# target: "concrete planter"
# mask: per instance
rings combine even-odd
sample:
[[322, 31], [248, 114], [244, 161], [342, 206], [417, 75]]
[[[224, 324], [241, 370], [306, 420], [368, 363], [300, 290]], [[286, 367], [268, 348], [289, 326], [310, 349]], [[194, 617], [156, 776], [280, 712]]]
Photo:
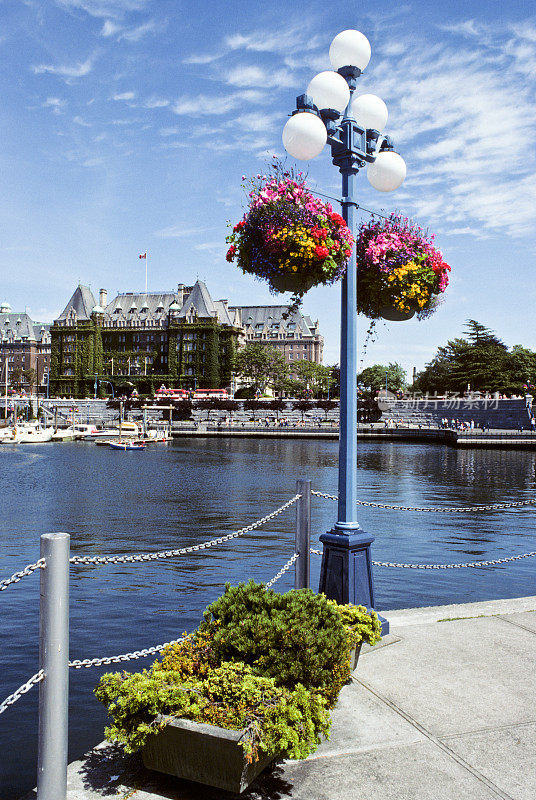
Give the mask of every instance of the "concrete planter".
[[143, 763], [147, 768], [232, 792], [240, 793], [276, 758], [274, 754], [268, 755], [251, 764], [247, 762], [240, 742], [245, 732], [226, 729], [211, 725], [173, 717], [161, 732], [149, 739], [142, 751]]

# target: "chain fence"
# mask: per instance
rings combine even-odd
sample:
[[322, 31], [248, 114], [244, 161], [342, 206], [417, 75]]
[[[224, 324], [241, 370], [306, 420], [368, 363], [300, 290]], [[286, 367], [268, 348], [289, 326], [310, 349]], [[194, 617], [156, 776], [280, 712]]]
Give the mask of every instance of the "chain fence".
[[274, 511], [253, 523], [225, 536], [187, 547], [178, 549], [131, 555], [105, 556], [72, 556], [69, 561], [74, 564], [91, 565], [98, 565], [112, 563], [131, 563], [160, 560], [179, 556], [207, 549], [214, 546], [228, 542], [260, 527], [285, 511], [301, 498], [302, 494], [296, 494], [290, 500]]
[[[298, 501], [302, 495], [297, 493], [291, 499], [274, 511], [254, 522], [228, 535], [187, 547], [178, 549], [131, 555], [105, 556], [73, 556], [69, 559], [71, 564], [92, 565], [98, 565], [112, 563], [133, 563], [153, 561], [175, 557], [205, 550], [211, 547], [228, 542], [260, 527], [284, 512]], [[11, 585], [18, 583], [22, 578], [31, 575], [34, 571], [45, 568], [45, 559], [40, 559], [36, 562], [28, 565], [22, 570], [15, 573], [9, 578], [0, 581], [0, 591], [4, 591]]]
[[267, 588], [271, 588], [291, 567], [299, 557], [299, 553], [294, 553], [293, 555], [273, 578], [265, 584]]
[[[422, 569], [429, 570], [472, 568], [491, 566], [516, 561], [536, 556], [536, 551], [514, 556], [476, 562], [471, 562], [448, 564], [418, 564], [374, 561], [371, 562], [373, 566], [392, 568]], [[315, 555], [322, 556], [322, 551], [311, 548], [310, 553]]]
[[15, 573], [9, 578], [0, 581], [0, 591], [4, 591], [9, 586], [17, 583], [24, 577], [30, 575], [37, 570], [45, 567], [45, 559], [39, 559], [38, 561], [25, 567], [24, 569]]
[[[357, 505], [364, 507], [368, 507], [391, 510], [402, 511], [408, 511], [430, 513], [467, 513], [483, 511], [491, 511], [502, 510], [527, 506], [536, 505], [536, 499], [529, 499], [521, 501], [464, 507], [422, 507], [404, 506], [378, 503], [367, 501], [357, 501]], [[312, 490], [311, 495], [334, 501], [338, 501], [338, 496], [332, 495], [325, 493]]]
[[13, 693], [6, 698], [0, 705], [0, 715], [21, 698], [24, 694], [28, 692], [44, 678], [44, 670], [40, 670], [35, 674], [25, 683], [21, 686]]

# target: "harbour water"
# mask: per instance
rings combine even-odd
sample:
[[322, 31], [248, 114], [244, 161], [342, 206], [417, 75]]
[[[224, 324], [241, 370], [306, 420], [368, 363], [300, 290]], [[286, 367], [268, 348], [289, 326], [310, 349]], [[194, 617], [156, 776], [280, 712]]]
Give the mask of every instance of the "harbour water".
[[[310, 478], [315, 489], [333, 494], [337, 491], [337, 442], [308, 440], [198, 439], [153, 446], [142, 453], [121, 453], [85, 442], [0, 448], [1, 515], [0, 520], [0, 577], [6, 577], [39, 557], [39, 534], [52, 531], [70, 532], [72, 554], [119, 554], [181, 547], [229, 533], [274, 510], [294, 494], [296, 478]], [[260, 529], [214, 549], [171, 560], [140, 564], [72, 568], [71, 573], [71, 658], [90, 658], [136, 650], [172, 639], [195, 627], [205, 606], [221, 593], [224, 583], [248, 579], [269, 581], [293, 552], [294, 513], [292, 509]], [[536, 453], [528, 452], [452, 450], [444, 446], [365, 441], [359, 445], [359, 495], [362, 500], [417, 506], [467, 506], [536, 497]], [[492, 559], [536, 550], [536, 511], [531, 506], [520, 510], [471, 514], [432, 514], [360, 509], [361, 526], [376, 536], [372, 558], [380, 561], [447, 563]], [[536, 594], [534, 558], [490, 568], [430, 571], [375, 568], [377, 607], [381, 609], [475, 601]], [[38, 670], [39, 572], [0, 594], [0, 700]], [[38, 691], [36, 687], [0, 717], [0, 800], [13, 800], [35, 785], [37, 705]], [[106, 717], [91, 693], [96, 681], [110, 666], [70, 672], [70, 761], [101, 739]], [[313, 546], [336, 519], [336, 503], [313, 498]], [[281, 591], [292, 587], [293, 573], [287, 573], [276, 586]], [[312, 585], [317, 586], [320, 559], [312, 556]], [[148, 658], [125, 665], [127, 669], [138, 669], [151, 663]]]

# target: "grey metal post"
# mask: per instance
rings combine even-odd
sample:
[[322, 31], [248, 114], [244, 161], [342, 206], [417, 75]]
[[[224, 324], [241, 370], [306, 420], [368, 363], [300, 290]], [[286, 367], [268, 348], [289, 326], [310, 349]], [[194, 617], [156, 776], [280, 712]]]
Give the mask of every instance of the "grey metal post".
[[69, 558], [70, 536], [66, 533], [49, 533], [41, 536], [40, 556], [46, 560], [46, 567], [41, 570], [40, 597], [40, 667], [44, 672], [44, 680], [40, 683], [39, 698], [37, 800], [65, 800], [67, 785], [68, 707], [69, 613]]
[[310, 550], [311, 528], [311, 481], [298, 479], [296, 483], [296, 494], [302, 494], [296, 505], [296, 530], [295, 551], [298, 555], [295, 565], [295, 589], [310, 588]]

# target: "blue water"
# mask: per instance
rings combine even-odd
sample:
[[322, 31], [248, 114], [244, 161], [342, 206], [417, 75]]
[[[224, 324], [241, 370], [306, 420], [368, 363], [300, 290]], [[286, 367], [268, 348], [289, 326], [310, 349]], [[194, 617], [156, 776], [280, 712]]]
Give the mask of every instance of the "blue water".
[[[315, 489], [333, 494], [337, 491], [337, 443], [324, 441], [195, 439], [154, 446], [141, 453], [121, 453], [86, 442], [0, 448], [0, 577], [6, 577], [39, 557], [39, 534], [62, 530], [71, 533], [71, 554], [131, 553], [181, 547], [229, 533], [272, 511], [294, 494], [296, 478], [310, 478]], [[71, 658], [89, 658], [122, 653], [167, 641], [196, 626], [204, 607], [221, 593], [224, 581], [269, 580], [293, 553], [294, 513], [293, 508], [261, 529], [214, 549], [171, 560], [143, 564], [72, 568], [71, 575]], [[358, 470], [359, 495], [363, 500], [408, 505], [462, 506], [536, 497], [536, 454], [531, 452], [459, 451], [444, 447], [383, 442], [360, 442]], [[372, 554], [375, 560], [448, 563], [489, 559], [536, 550], [535, 512], [531, 507], [507, 513], [429, 514], [362, 509], [358, 515], [363, 528], [376, 536]], [[536, 594], [535, 559], [485, 569], [434, 571], [375, 569], [377, 608], [386, 609]], [[39, 572], [0, 594], [0, 700], [38, 670]], [[0, 717], [0, 799], [17, 798], [36, 784], [37, 687]], [[101, 740], [106, 715], [91, 694], [96, 681], [109, 667], [70, 671], [70, 761]], [[313, 499], [313, 547], [336, 519], [336, 502]], [[312, 555], [312, 585], [317, 586], [320, 559]], [[288, 572], [276, 586], [281, 590], [291, 588], [294, 576]], [[125, 666], [135, 670], [150, 662], [138, 660]]]

